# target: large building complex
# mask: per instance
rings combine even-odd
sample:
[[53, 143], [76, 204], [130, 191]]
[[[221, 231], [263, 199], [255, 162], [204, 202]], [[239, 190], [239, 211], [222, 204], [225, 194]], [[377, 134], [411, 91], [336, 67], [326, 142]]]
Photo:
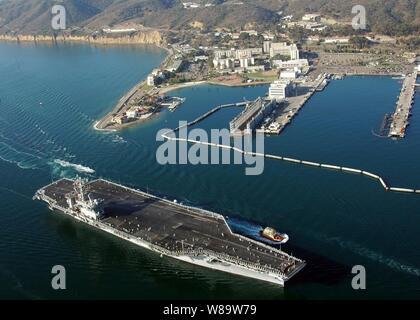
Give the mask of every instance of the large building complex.
[[217, 50], [214, 53], [213, 65], [216, 70], [223, 72], [235, 72], [239, 73], [248, 71], [253, 72], [266, 70], [264, 65], [256, 65], [255, 61], [255, 57], [261, 55], [264, 49], [260, 48], [248, 48], [246, 49]]
[[299, 51], [296, 44], [293, 44], [289, 45], [285, 42], [281, 42], [277, 43], [274, 43], [266, 44], [266, 48], [269, 44], [270, 47], [269, 52], [271, 58], [272, 58], [279, 55], [289, 57], [290, 60], [294, 60], [299, 59], [300, 56]]

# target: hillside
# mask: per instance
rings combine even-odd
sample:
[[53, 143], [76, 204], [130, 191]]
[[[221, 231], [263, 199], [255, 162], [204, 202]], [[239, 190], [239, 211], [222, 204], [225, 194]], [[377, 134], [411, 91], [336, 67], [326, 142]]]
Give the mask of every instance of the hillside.
[[[125, 25], [129, 24], [164, 29], [174, 29], [187, 28], [193, 22], [197, 22], [205, 28], [223, 27], [240, 28], [248, 24], [263, 28], [267, 25], [278, 23], [280, 16], [276, 13], [281, 10], [285, 14], [292, 14], [297, 17], [309, 12], [319, 12], [335, 19], [349, 21], [351, 17], [351, 7], [355, 4], [361, 4], [366, 6], [368, 14], [368, 24], [375, 31], [402, 34], [419, 30], [420, 20], [420, 0], [244, 0], [240, 1], [232, 0], [195, 0], [196, 3], [201, 3], [203, 7], [185, 9], [181, 0], [66, 0], [62, 2], [67, 10], [67, 24], [73, 32], [89, 33], [107, 26]], [[61, 1], [46, 0], [0, 0], [0, 33], [39, 34], [52, 34], [50, 26], [51, 16], [50, 11], [52, 6]], [[213, 6], [204, 7], [206, 3]]]

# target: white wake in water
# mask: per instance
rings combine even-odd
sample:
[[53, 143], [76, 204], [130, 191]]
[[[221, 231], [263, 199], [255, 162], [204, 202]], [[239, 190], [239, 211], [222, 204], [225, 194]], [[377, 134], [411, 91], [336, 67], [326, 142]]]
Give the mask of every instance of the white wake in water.
[[92, 169], [86, 166], [85, 166], [78, 164], [70, 163], [70, 162], [58, 159], [56, 159], [55, 158], [54, 163], [58, 164], [63, 167], [67, 168], [71, 168], [74, 169], [79, 172], [84, 173], [92, 174], [96, 171]]
[[347, 241], [342, 239], [338, 237], [329, 237], [325, 235], [317, 234], [312, 234], [317, 238], [329, 243], [334, 243], [340, 246], [341, 248], [349, 250], [356, 254], [374, 261], [386, 266], [396, 271], [405, 273], [419, 277], [420, 275], [420, 269], [413, 265], [406, 264], [395, 259], [391, 257], [385, 256], [384, 254], [362, 246], [352, 241]]
[[22, 151], [18, 150], [11, 146], [1, 141], [0, 142], [0, 159], [7, 162], [15, 164], [22, 169], [38, 169], [43, 166], [43, 162], [41, 157]]

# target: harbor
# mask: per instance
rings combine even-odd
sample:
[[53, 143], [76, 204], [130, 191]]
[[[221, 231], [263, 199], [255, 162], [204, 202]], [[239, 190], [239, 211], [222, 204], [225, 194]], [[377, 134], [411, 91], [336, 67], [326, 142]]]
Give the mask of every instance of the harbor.
[[222, 215], [161, 198], [150, 194], [101, 179], [92, 181], [61, 179], [38, 190], [34, 198], [46, 202], [53, 211], [57, 210], [85, 223], [165, 256], [212, 269], [278, 284], [284, 287], [284, 283], [297, 273], [305, 266], [305, 262], [267, 244], [233, 233]]
[[[404, 298], [419, 297], [418, 257], [414, 255], [419, 238], [417, 213], [420, 202], [419, 194], [386, 191], [377, 180], [361, 174], [266, 158], [264, 175], [252, 180], [233, 166], [182, 166], [182, 171], [176, 166], [159, 166], [153, 156], [156, 149], [155, 134], [160, 129], [177, 127], [180, 120], [191, 120], [221, 104], [254, 99], [267, 93], [267, 86], [242, 88], [202, 85], [171, 92], [171, 95], [188, 98], [182, 106], [132, 130], [103, 134], [91, 129], [93, 122], [105, 113], [110, 101], [118, 101], [121, 95], [138, 80], [138, 70], [150, 64], [155, 55], [149, 56], [140, 49], [128, 50], [107, 49], [108, 55], [98, 50], [91, 52], [94, 63], [81, 70], [73, 63], [67, 65], [57, 47], [45, 47], [51, 58], [46, 61], [37, 55], [39, 48], [1, 48], [1, 55], [19, 56], [24, 49], [38, 67], [33, 70], [33, 61], [22, 60], [21, 69], [8, 67], [7, 56], [0, 67], [11, 80], [3, 83], [4, 93], [1, 99], [4, 137], [0, 149], [2, 157], [12, 162], [2, 161], [3, 245], [9, 249], [4, 251], [3, 270], [11, 272], [3, 276], [2, 295], [10, 293], [17, 285], [15, 277], [25, 281], [24, 291], [13, 291], [16, 297], [27, 297], [28, 291], [41, 298], [56, 298], [57, 294], [47, 285], [41, 286], [34, 274], [48, 274], [54, 264], [71, 262], [69, 289], [65, 293], [70, 298], [105, 299], [207, 299], [212, 298], [229, 299], [235, 293], [242, 299], [282, 299], [299, 294], [305, 299], [354, 297], [354, 291], [349, 284], [349, 271], [354, 260], [377, 273], [368, 273], [367, 298], [400, 296]], [[63, 177], [73, 178], [76, 174], [89, 176], [75, 167], [64, 167], [53, 160], [58, 159], [95, 169], [94, 177], [104, 176], [121, 184], [159, 191], [172, 196], [180, 201], [228, 214], [229, 220], [237, 214], [243, 218], [271, 226], [290, 235], [289, 243], [282, 245], [282, 249], [308, 262], [304, 269], [287, 282], [284, 291], [277, 285], [199, 267], [155, 253], [57, 212], [50, 212], [45, 204], [30, 199], [36, 190], [54, 180]], [[398, 187], [409, 190], [419, 189], [418, 140], [420, 129], [415, 120], [420, 100], [416, 98], [407, 138], [397, 142], [390, 139], [377, 139], [371, 135], [371, 128], [380, 126], [384, 113], [393, 114], [402, 82], [388, 77], [351, 77], [339, 81], [332, 81], [325, 91], [313, 96], [281, 135], [266, 138], [265, 153], [292, 159], [359, 169], [381, 176], [388, 187]], [[33, 81], [33, 72], [49, 67], [55, 70], [65, 67], [63, 71], [69, 78], [62, 90], [45, 91], [45, 86], [55, 88], [57, 78], [51, 74], [45, 76], [45, 82]], [[231, 107], [197, 125], [204, 129], [225, 127], [242, 108]], [[85, 57], [90, 55], [88, 50], [75, 46], [68, 46], [69, 54]], [[107, 70], [110, 81], [98, 80], [97, 69]], [[86, 88], [98, 89], [96, 93], [80, 98]], [[328, 256], [333, 262], [320, 263], [316, 255]], [[22, 97], [22, 105], [15, 104], [13, 97]], [[27, 90], [21, 90], [14, 85], [20, 81]], [[127, 143], [113, 142], [118, 135]], [[24, 237], [16, 242], [16, 234]], [[69, 99], [61, 100], [63, 94]]]
[[301, 110], [307, 102], [315, 93], [323, 90], [329, 82], [325, 75], [320, 75], [316, 80], [312, 81], [305, 82], [295, 86], [294, 90], [292, 90], [292, 94], [283, 101], [281, 103], [273, 118], [274, 121], [270, 122], [266, 126], [261, 128], [261, 131], [268, 134], [280, 134], [291, 122], [294, 118]]
[[409, 125], [409, 119], [414, 100], [416, 88], [416, 82], [418, 74], [418, 68], [416, 67], [413, 72], [407, 75], [404, 80], [398, 99], [395, 113], [392, 115], [391, 120], [389, 132], [388, 137], [404, 138], [406, 134], [406, 130]]

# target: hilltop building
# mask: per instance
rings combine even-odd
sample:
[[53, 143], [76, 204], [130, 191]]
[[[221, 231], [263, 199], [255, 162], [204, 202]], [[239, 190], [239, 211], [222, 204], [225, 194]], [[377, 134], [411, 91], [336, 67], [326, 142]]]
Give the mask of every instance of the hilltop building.
[[290, 57], [291, 60], [299, 59], [300, 54], [296, 44], [287, 45], [287, 43], [285, 42], [280, 42], [278, 43], [272, 43], [271, 42], [269, 54], [270, 52], [270, 58], [272, 58], [278, 55], [280, 55]]
[[314, 14], [306, 14], [302, 17], [302, 21], [315, 22], [320, 22], [321, 20], [321, 15], [316, 13]]

